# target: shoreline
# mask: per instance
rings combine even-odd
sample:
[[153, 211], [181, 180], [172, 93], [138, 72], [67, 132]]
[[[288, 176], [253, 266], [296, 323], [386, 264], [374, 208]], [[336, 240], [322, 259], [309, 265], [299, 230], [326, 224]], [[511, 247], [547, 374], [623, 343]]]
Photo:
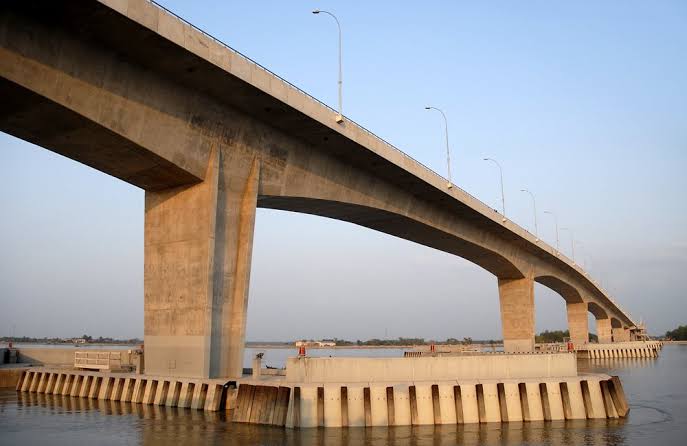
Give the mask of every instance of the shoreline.
[[[24, 348], [47, 348], [62, 347], [67, 348], [72, 347], [76, 348], [107, 347], [124, 347], [139, 348], [141, 344], [119, 343], [91, 343], [83, 344], [57, 343], [51, 344], [36, 342], [22, 342], [18, 343], [14, 343], [13, 348], [23, 347]], [[414, 345], [411, 344], [407, 345], [347, 345], [325, 346], [307, 346], [306, 349], [326, 350], [349, 349], [357, 350], [374, 349], [412, 349], [420, 347], [425, 347], [429, 348], [430, 344], [418, 344]], [[246, 343], [245, 348], [260, 349], [299, 349], [293, 344], [251, 343]], [[493, 346], [497, 347], [503, 344], [472, 344], [471, 346], [489, 347]], [[434, 344], [437, 346], [454, 346], [463, 344]], [[7, 349], [7, 346], [2, 347]]]

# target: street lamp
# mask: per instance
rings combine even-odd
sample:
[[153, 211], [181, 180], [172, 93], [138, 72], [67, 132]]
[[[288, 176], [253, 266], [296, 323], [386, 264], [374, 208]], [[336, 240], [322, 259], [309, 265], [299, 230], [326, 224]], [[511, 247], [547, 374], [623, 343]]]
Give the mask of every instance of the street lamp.
[[[581, 256], [582, 256], [581, 260], [583, 269], [586, 271], [587, 269], [587, 259], [585, 259], [589, 256], [586, 254], [586, 250], [585, 246], [581, 241], [577, 240], [574, 241], [575, 245], [579, 247], [583, 248]], [[579, 248], [578, 250], [578, 256], [580, 253]]]
[[574, 264], [575, 262], [575, 245], [574, 234], [572, 230], [566, 227], [563, 227], [559, 229], [567, 231], [570, 233], [571, 246], [572, 258]]
[[491, 158], [485, 158], [482, 160], [486, 161], [490, 161], [494, 163], [498, 167], [500, 174], [500, 180], [502, 204], [502, 209], [503, 213], [504, 221], [506, 220], [505, 200], [503, 184], [503, 180], [502, 169], [499, 163], [495, 160]]
[[428, 110], [435, 110], [442, 114], [445, 126], [445, 137], [446, 149], [447, 171], [448, 181], [447, 186], [448, 190], [452, 188], [451, 172], [450, 163], [450, 154], [448, 132], [448, 122], [445, 113], [441, 109], [434, 107], [430, 106], [426, 106], [425, 109]]
[[[579, 257], [581, 256], [579, 247], [580, 248], [582, 248], [582, 251], [585, 251], [586, 249], [583, 243], [580, 241], [576, 239], [574, 242], [575, 246], [578, 248], [577, 251], [577, 256]], [[582, 259], [583, 264], [586, 265], [586, 264], [584, 261], [584, 256]]]
[[536, 201], [534, 196], [529, 190], [525, 189], [521, 189], [521, 192], [525, 192], [529, 194], [531, 196], [533, 207], [534, 222], [535, 230], [536, 241], [539, 241], [538, 236], [537, 216], [536, 207]]
[[343, 85], [342, 76], [342, 35], [340, 23], [336, 16], [330, 12], [323, 10], [316, 9], [311, 12], [314, 14], [318, 14], [322, 13], [331, 16], [335, 21], [337, 25], [338, 29], [338, 50], [339, 62], [338, 85], [338, 101], [339, 105], [338, 114], [336, 117], [336, 123], [343, 123], [342, 94], [342, 83]]
[[556, 214], [552, 213], [554, 212], [544, 210], [546, 211], [544, 211], [545, 214], [549, 214], [553, 216], [555, 222], [556, 234], [556, 250], [558, 253], [559, 249], [559, 237], [558, 222]]

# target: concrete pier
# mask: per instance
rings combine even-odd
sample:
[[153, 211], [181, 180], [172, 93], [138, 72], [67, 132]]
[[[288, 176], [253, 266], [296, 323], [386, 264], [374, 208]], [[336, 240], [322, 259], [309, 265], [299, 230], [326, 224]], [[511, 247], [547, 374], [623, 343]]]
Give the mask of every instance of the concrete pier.
[[23, 370], [16, 385], [18, 391], [104, 400], [173, 407], [182, 407], [210, 411], [217, 411], [228, 407], [227, 399], [232, 399], [235, 395], [228, 389], [226, 380], [175, 378], [163, 376], [100, 372], [54, 368], [37, 367]]
[[[329, 427], [428, 425], [593, 419], [626, 416], [628, 409], [622, 386], [617, 378], [601, 374], [577, 375], [574, 354], [504, 355], [477, 355], [473, 358], [459, 357], [412, 358], [289, 358], [286, 380], [244, 380], [240, 382], [233, 418], [236, 422], [277, 425], [296, 428]], [[477, 378], [475, 374], [484, 373], [489, 368], [490, 376]], [[400, 382], [398, 373], [414, 378]]]
[[419, 381], [439, 381], [463, 379], [493, 379], [548, 378], [566, 376], [577, 376], [577, 366], [575, 353], [530, 353], [519, 354], [497, 353], [471, 354], [456, 356], [379, 358], [361, 357], [334, 357], [330, 358], [302, 357], [288, 358], [286, 369], [286, 382], [307, 384], [314, 383], [368, 382], [400, 382], [408, 380]]
[[211, 411], [232, 410], [232, 421], [300, 428], [313, 427], [394, 426], [516, 422], [618, 417], [627, 415], [627, 403], [619, 380], [603, 374], [577, 374], [575, 352], [566, 353], [478, 354], [463, 356], [396, 358], [322, 358], [296, 357], [288, 359], [285, 375], [257, 373], [234, 381], [72, 370], [61, 368], [31, 368], [23, 371], [16, 386], [17, 391], [113, 401]]
[[612, 332], [610, 318], [604, 319], [596, 319], [596, 330], [599, 342], [603, 344], [612, 343]]
[[534, 350], [534, 280], [527, 278], [521, 279], [499, 279], [498, 284], [504, 348], [508, 352], [530, 352]]
[[589, 314], [587, 303], [582, 302], [566, 302], [567, 319], [570, 337], [573, 343], [578, 344], [587, 343], [589, 340], [588, 313]]
[[575, 347], [578, 357], [588, 359], [636, 358], [654, 358], [658, 357], [663, 345], [661, 341], [638, 341], [634, 342], [620, 342], [601, 344], [588, 344]]

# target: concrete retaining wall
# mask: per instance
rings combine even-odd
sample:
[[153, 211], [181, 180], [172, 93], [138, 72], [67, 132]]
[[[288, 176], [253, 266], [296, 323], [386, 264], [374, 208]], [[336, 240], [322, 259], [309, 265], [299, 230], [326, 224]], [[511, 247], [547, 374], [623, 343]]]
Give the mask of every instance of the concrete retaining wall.
[[453, 356], [406, 358], [321, 358], [300, 357], [288, 358], [287, 363], [286, 381], [291, 383], [392, 382], [454, 380], [459, 379], [508, 379], [523, 378], [572, 377], [577, 376], [576, 355], [569, 353], [531, 353], [529, 354], [484, 354]]
[[[18, 362], [22, 363], [43, 365], [70, 366], [74, 366], [74, 353], [77, 351], [86, 351], [81, 349], [73, 347], [57, 348], [43, 348], [21, 347], [18, 350]], [[121, 352], [121, 365], [136, 366], [133, 362], [133, 355], [126, 349], [93, 349], [92, 352]]]
[[187, 408], [210, 411], [216, 411], [228, 406], [227, 402], [233, 395], [225, 387], [225, 381], [210, 379], [195, 379], [112, 373], [40, 368], [32, 368], [23, 372], [16, 386], [18, 391], [106, 400]]
[[662, 343], [658, 341], [654, 341], [642, 342], [638, 341], [636, 342], [624, 342], [601, 344], [588, 344], [578, 350], [578, 356], [583, 358], [594, 359], [627, 358], [657, 358], [662, 347]]
[[26, 367], [13, 367], [9, 368], [0, 368], [0, 388], [15, 388], [19, 380], [23, 374], [27, 369]]
[[458, 424], [612, 418], [625, 417], [629, 410], [619, 378], [602, 375], [588, 375], [566, 379], [486, 380], [467, 382], [429, 382], [361, 384], [353, 385], [331, 384], [287, 386], [240, 384], [233, 417], [235, 422], [305, 428], [312, 427], [357, 427]]

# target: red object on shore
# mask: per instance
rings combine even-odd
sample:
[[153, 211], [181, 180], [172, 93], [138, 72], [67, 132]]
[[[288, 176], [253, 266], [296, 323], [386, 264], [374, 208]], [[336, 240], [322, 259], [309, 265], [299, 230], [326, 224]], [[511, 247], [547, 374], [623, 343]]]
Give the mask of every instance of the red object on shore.
[[431, 344], [430, 347], [430, 352], [435, 354], [436, 350], [435, 344]]
[[306, 355], [306, 351], [304, 346], [300, 346], [298, 352], [298, 356], [304, 356]]
[[567, 345], [568, 351], [572, 351], [574, 350], [574, 346], [572, 342], [568, 342]]

